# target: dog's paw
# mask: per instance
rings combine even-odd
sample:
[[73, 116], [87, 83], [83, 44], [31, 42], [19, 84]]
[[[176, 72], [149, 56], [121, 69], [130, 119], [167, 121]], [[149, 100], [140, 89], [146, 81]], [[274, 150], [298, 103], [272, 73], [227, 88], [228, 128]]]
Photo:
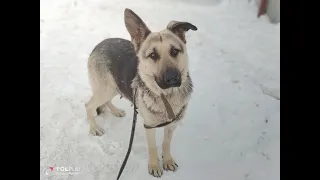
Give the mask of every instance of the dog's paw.
[[163, 163], [163, 169], [167, 171], [176, 171], [178, 168], [178, 166], [176, 162], [172, 159], [172, 158], [168, 160], [164, 160]]
[[116, 110], [110, 112], [115, 116], [118, 117], [124, 117], [125, 115], [125, 111], [120, 109], [116, 109]]
[[94, 126], [96, 127], [90, 127], [90, 133], [94, 136], [101, 136], [105, 133], [104, 129], [103, 129], [98, 126]]
[[157, 164], [149, 164], [148, 167], [149, 174], [155, 177], [161, 177], [163, 174], [163, 170], [160, 166], [159, 163], [155, 163]]

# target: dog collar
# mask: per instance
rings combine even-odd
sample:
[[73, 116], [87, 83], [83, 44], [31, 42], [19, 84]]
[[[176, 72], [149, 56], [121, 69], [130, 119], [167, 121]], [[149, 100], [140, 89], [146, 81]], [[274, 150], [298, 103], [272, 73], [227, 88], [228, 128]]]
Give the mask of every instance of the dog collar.
[[[166, 126], [167, 125], [177, 120], [180, 115], [182, 114], [183, 110], [185, 107], [184, 105], [179, 112], [173, 119], [172, 121], [162, 123], [156, 126], [149, 126], [145, 124], [144, 123], [144, 128], [149, 129], [157, 128]], [[169, 104], [170, 108], [171, 108], [171, 107]]]

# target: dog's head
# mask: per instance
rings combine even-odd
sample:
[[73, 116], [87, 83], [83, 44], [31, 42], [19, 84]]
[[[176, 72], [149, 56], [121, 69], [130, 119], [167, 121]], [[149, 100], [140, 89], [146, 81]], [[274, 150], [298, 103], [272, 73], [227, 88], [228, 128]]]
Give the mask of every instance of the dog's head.
[[189, 30], [197, 30], [197, 27], [187, 22], [172, 21], [168, 23], [167, 28], [159, 32], [151, 32], [142, 19], [131, 10], [126, 8], [124, 13], [125, 21], [125, 25], [129, 33], [137, 55], [139, 59], [138, 73], [149, 88], [155, 91], [162, 92], [172, 88], [180, 87], [187, 79], [188, 73], [188, 57], [186, 47], [186, 42], [185, 33]]

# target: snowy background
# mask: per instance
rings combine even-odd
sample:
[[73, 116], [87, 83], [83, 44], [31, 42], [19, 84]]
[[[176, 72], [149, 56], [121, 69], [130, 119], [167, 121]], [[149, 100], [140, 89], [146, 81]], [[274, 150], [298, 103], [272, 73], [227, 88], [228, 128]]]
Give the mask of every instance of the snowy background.
[[[89, 134], [89, 128], [84, 105], [92, 94], [88, 82], [86, 65], [89, 54], [96, 45], [105, 38], [114, 37], [130, 38], [125, 28], [123, 14], [124, 8], [130, 8], [144, 20], [150, 29], [155, 31], [162, 30], [170, 20], [189, 21], [198, 27], [198, 31], [189, 31], [187, 35], [191, 74], [195, 88], [186, 116], [175, 132], [172, 142], [172, 154], [179, 166], [178, 172], [164, 172], [162, 180], [280, 180], [280, 24], [270, 24], [265, 17], [257, 18], [257, 8], [255, 3], [247, 0], [220, 0], [215, 1], [205, 0], [97, 0], [40, 0], [40, 180], [115, 180], [127, 150], [132, 122], [132, 109], [129, 102], [116, 97], [113, 101], [116, 105], [126, 111], [127, 117], [117, 118], [109, 114], [97, 118], [97, 123], [107, 131], [102, 137], [94, 137]], [[141, 122], [138, 121], [132, 152], [120, 180], [147, 180], [158, 179], [149, 175], [147, 169], [148, 157], [145, 133]], [[71, 167], [80, 171], [71, 173], [58, 172], [56, 167]], [[159, 129], [157, 133], [157, 142], [160, 153], [162, 140], [163, 130]], [[52, 172], [49, 167], [55, 167]]]

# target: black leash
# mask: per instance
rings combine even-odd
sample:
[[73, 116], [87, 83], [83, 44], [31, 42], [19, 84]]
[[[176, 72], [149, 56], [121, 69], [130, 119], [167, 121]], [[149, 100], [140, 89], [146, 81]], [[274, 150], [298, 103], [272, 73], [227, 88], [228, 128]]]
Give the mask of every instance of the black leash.
[[136, 91], [138, 90], [135, 90], [133, 97], [133, 102], [134, 110], [132, 126], [130, 138], [128, 151], [127, 151], [126, 155], [119, 172], [117, 178], [117, 180], [119, 180], [120, 177], [123, 171], [126, 164], [132, 148], [132, 144], [133, 142], [135, 129], [137, 118], [137, 114], [138, 114], [135, 102], [136, 95]]

